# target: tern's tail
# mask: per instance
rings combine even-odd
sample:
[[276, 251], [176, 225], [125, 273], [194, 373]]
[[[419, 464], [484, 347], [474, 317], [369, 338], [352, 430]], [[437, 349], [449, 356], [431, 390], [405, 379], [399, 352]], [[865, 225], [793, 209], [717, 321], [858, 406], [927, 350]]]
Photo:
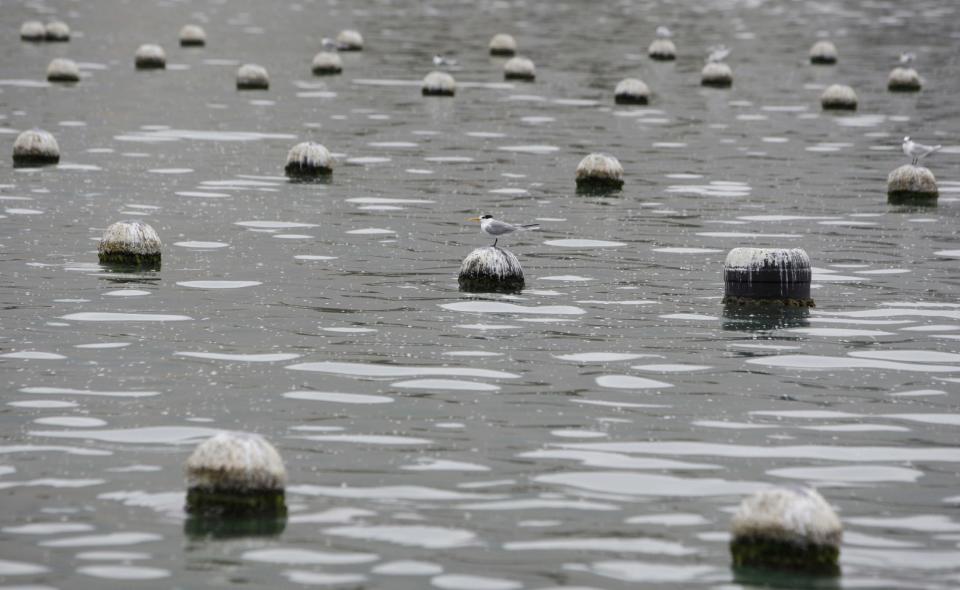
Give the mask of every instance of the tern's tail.
[[540, 224], [525, 224], [519, 226], [520, 229], [525, 231], [532, 230], [539, 230], [540, 228]]

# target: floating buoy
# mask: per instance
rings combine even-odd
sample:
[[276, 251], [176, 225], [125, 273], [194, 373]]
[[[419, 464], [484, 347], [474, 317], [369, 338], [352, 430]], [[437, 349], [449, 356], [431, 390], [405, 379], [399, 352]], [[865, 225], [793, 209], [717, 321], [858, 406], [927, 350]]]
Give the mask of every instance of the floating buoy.
[[848, 86], [835, 84], [828, 87], [821, 95], [821, 104], [823, 109], [828, 110], [856, 110], [858, 105], [858, 98], [854, 90]]
[[239, 90], [265, 90], [269, 89], [269, 78], [266, 69], [261, 66], [253, 64], [244, 64], [238, 68], [236, 82], [236, 88]]
[[615, 89], [615, 104], [639, 104], [644, 105], [648, 103], [649, 93], [649, 89], [645, 83], [638, 79], [632, 78], [628, 78], [619, 82]]
[[935, 202], [939, 195], [935, 177], [929, 168], [907, 164], [890, 172], [887, 180], [888, 202], [895, 204], [912, 203]]
[[206, 40], [206, 35], [205, 31], [200, 25], [188, 24], [181, 28], [179, 35], [180, 47], [200, 47], [205, 46]]
[[209, 518], [269, 516], [285, 516], [287, 510], [285, 500], [286, 471], [282, 459], [276, 449], [262, 437], [255, 434], [231, 432], [221, 432], [199, 444], [187, 460], [185, 466], [187, 485], [186, 511], [191, 515]]
[[745, 499], [740, 505], [732, 520], [732, 536], [730, 550], [735, 568], [757, 568], [825, 575], [838, 575], [840, 546], [843, 534], [842, 525], [835, 511], [817, 491], [807, 488], [790, 486], [762, 490]]
[[511, 252], [502, 248], [491, 246], [478, 248], [472, 251], [462, 262], [458, 278], [458, 283], [461, 290], [473, 292], [514, 292], [522, 290], [524, 286], [524, 277], [522, 268], [516, 256]]
[[22, 40], [27, 41], [36, 42], [43, 41], [46, 36], [46, 30], [44, 24], [39, 21], [28, 21], [23, 23], [20, 29], [20, 36]]
[[676, 59], [676, 48], [674, 43], [669, 38], [656, 38], [650, 45], [648, 49], [648, 56], [652, 59], [660, 61], [671, 61]]
[[788, 249], [741, 247], [732, 249], [727, 255], [724, 265], [724, 276], [725, 292], [723, 303], [729, 305], [774, 305], [796, 307], [814, 307], [814, 302], [809, 294], [812, 274], [810, 259], [806, 252], [800, 248]]
[[336, 40], [339, 51], [359, 51], [363, 50], [364, 42], [362, 35], [358, 32], [354, 30], [343, 30], [337, 35]]
[[136, 69], [164, 69], [166, 65], [166, 56], [164, 50], [159, 45], [153, 44], [144, 44], [137, 49], [135, 55], [135, 65]]
[[21, 132], [14, 142], [13, 151], [14, 166], [32, 166], [58, 163], [60, 159], [60, 149], [56, 140], [52, 134], [46, 131], [38, 129], [33, 129]]
[[890, 73], [888, 77], [888, 90], [898, 92], [911, 92], [921, 90], [922, 86], [921, 78], [916, 70], [912, 68], [896, 67]]
[[813, 45], [809, 51], [809, 56], [811, 64], [830, 65], [837, 63], [838, 57], [837, 50], [834, 44], [830, 41], [824, 40], [820, 40]]
[[450, 74], [440, 71], [432, 71], [424, 78], [422, 86], [422, 94], [426, 96], [455, 96], [456, 84], [454, 79]]
[[98, 253], [99, 261], [103, 264], [111, 264], [159, 269], [161, 264], [161, 255], [162, 243], [157, 233], [150, 225], [138, 220], [114, 222], [103, 233], [98, 245]]
[[312, 71], [314, 75], [327, 75], [340, 74], [342, 71], [342, 60], [336, 52], [322, 51], [315, 55], [312, 61]]
[[53, 82], [63, 82], [74, 83], [80, 81], [80, 73], [77, 64], [71, 60], [63, 58], [55, 58], [49, 64], [47, 70], [47, 80]]
[[332, 174], [334, 164], [332, 155], [323, 145], [312, 142], [302, 142], [290, 149], [287, 156], [285, 172], [291, 178], [307, 178], [328, 176]]
[[522, 57], [513, 57], [504, 64], [504, 73], [505, 79], [515, 79], [529, 81], [535, 80], [535, 67], [533, 62], [529, 59]]
[[733, 81], [732, 70], [726, 63], [720, 62], [708, 62], [701, 71], [701, 84], [704, 86], [724, 88], [731, 86]]
[[624, 170], [617, 158], [603, 153], [591, 153], [581, 160], [576, 169], [576, 183], [578, 190], [585, 192], [602, 192], [619, 189], [624, 185], [623, 175]]
[[500, 33], [493, 36], [489, 44], [489, 50], [491, 55], [498, 56], [515, 56], [517, 49], [517, 43], [512, 35]]
[[45, 25], [45, 40], [51, 42], [66, 42], [70, 40], [70, 28], [66, 23], [59, 21], [53, 21]]

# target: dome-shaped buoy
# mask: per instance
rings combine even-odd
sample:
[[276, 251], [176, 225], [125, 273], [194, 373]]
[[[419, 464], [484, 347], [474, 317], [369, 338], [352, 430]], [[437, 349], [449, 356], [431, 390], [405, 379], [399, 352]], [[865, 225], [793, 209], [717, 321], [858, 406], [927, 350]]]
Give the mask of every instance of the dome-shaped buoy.
[[812, 273], [810, 258], [804, 250], [798, 248], [790, 249], [740, 247], [732, 249], [728, 254], [724, 264], [724, 276], [725, 292], [723, 303], [729, 305], [770, 305], [796, 307], [814, 307], [814, 302], [810, 294]]
[[114, 222], [104, 231], [98, 245], [98, 255], [100, 263], [105, 264], [142, 267], [153, 269], [159, 269], [161, 264], [161, 255], [162, 243], [157, 233], [150, 225], [138, 220]]
[[524, 286], [524, 274], [518, 259], [513, 253], [500, 247], [491, 246], [478, 248], [472, 251], [462, 262], [458, 278], [458, 283], [461, 290], [471, 292], [514, 292], [522, 290]]
[[341, 57], [337, 53], [329, 51], [321, 51], [315, 55], [312, 61], [312, 71], [314, 75], [328, 75], [341, 74], [343, 65]]
[[809, 51], [809, 56], [811, 64], [826, 65], [832, 65], [837, 63], [838, 59], [838, 55], [836, 47], [831, 41], [825, 40], [815, 42]]
[[344, 30], [337, 34], [336, 40], [339, 51], [359, 51], [363, 50], [364, 42], [362, 35], [358, 32], [354, 30]]
[[731, 87], [733, 80], [732, 70], [726, 63], [718, 62], [708, 62], [701, 71], [701, 84], [704, 86], [722, 88]]
[[33, 129], [21, 132], [14, 142], [13, 151], [14, 166], [32, 166], [58, 163], [60, 159], [60, 149], [56, 140], [52, 134], [46, 131], [38, 129]]
[[51, 42], [66, 42], [70, 40], [71, 33], [70, 28], [67, 24], [61, 21], [53, 21], [45, 25], [45, 40]]
[[648, 56], [652, 59], [659, 61], [672, 61], [676, 59], [676, 47], [672, 40], [668, 38], [656, 38], [650, 45], [648, 49]]
[[236, 80], [236, 88], [239, 90], [265, 90], [269, 89], [269, 79], [267, 71], [264, 67], [254, 64], [244, 64], [238, 68]]
[[890, 172], [887, 180], [888, 202], [895, 204], [916, 203], [935, 203], [939, 195], [935, 176], [927, 167], [906, 164]]
[[187, 24], [182, 27], [179, 34], [180, 47], [203, 47], [206, 43], [206, 35], [205, 31], [201, 26], [193, 24]]
[[522, 57], [513, 57], [504, 64], [504, 77], [509, 80], [512, 79], [528, 81], [533, 81], [535, 78], [535, 65], [530, 59]]
[[76, 63], [70, 59], [60, 58], [55, 58], [49, 64], [47, 70], [47, 80], [53, 82], [59, 82], [74, 83], [80, 81], [80, 72]]
[[619, 82], [615, 89], [615, 104], [637, 104], [644, 105], [648, 104], [649, 94], [649, 89], [645, 83], [638, 79], [632, 78], [627, 78]]
[[298, 179], [307, 178], [326, 177], [332, 174], [334, 164], [332, 155], [322, 144], [311, 142], [302, 142], [289, 149], [285, 170], [287, 176]]
[[166, 65], [166, 56], [163, 48], [155, 44], [143, 44], [136, 50], [135, 57], [135, 65], [136, 69], [165, 69]]
[[603, 153], [591, 153], [581, 160], [576, 169], [576, 183], [578, 191], [591, 193], [596, 192], [603, 192], [620, 189], [624, 184], [623, 174], [624, 170], [617, 158]]
[[425, 96], [455, 96], [456, 84], [454, 78], [450, 74], [440, 71], [432, 71], [424, 79], [422, 85], [422, 94]]
[[821, 105], [824, 110], [856, 110], [858, 105], [858, 98], [856, 93], [850, 86], [835, 84], [825, 89], [821, 96]]
[[287, 475], [281, 456], [273, 446], [261, 436], [254, 434], [231, 432], [221, 432], [199, 444], [187, 460], [185, 466], [187, 485], [186, 511], [192, 516], [223, 517], [282, 516], [286, 514], [285, 489]]
[[514, 38], [508, 34], [501, 33], [493, 36], [489, 44], [489, 51], [491, 55], [498, 56], [515, 56], [517, 49], [517, 44]]
[[36, 42], [43, 41], [46, 36], [46, 30], [44, 24], [39, 21], [28, 21], [23, 23], [20, 29], [20, 38], [25, 41]]
[[812, 489], [799, 487], [779, 487], [760, 491], [742, 501], [732, 520], [732, 537], [730, 547], [734, 568], [757, 568], [825, 575], [836, 575], [840, 574], [839, 555], [843, 532], [841, 522], [834, 510], [818, 492]]
[[888, 79], [888, 90], [896, 92], [913, 92], [921, 90], [922, 86], [921, 78], [915, 69], [906, 67], [897, 67], [890, 72]]

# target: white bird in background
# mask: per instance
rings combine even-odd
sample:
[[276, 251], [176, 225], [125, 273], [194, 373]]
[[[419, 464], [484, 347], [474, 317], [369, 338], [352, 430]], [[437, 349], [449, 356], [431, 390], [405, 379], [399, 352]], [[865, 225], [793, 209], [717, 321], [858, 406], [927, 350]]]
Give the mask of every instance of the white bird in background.
[[480, 217], [469, 218], [468, 221], [479, 221], [481, 230], [488, 235], [495, 237], [493, 247], [496, 247], [499, 237], [518, 231], [525, 231], [536, 230], [540, 228], [540, 224], [524, 224], [516, 225], [494, 219], [492, 215], [487, 214]]
[[942, 145], [931, 146], [917, 143], [911, 140], [910, 136], [906, 136], [903, 140], [902, 147], [904, 154], [912, 159], [912, 165], [916, 166], [921, 159], [936, 151], [941, 149]]
[[336, 41], [330, 38], [324, 37], [321, 42], [323, 49], [329, 51], [339, 51], [346, 48], [347, 46]]
[[671, 38], [673, 35], [672, 31], [668, 27], [661, 25], [656, 28], [656, 35], [661, 38]]
[[453, 67], [458, 65], [458, 60], [441, 55], [434, 55], [433, 58], [433, 64], [436, 66], [444, 66]]
[[724, 45], [712, 46], [714, 47], [709, 48], [710, 52], [708, 56], [707, 61], [711, 63], [718, 63], [723, 61], [732, 51]]
[[900, 54], [899, 59], [899, 63], [905, 65], [912, 63], [915, 59], [915, 54], [911, 52], [905, 52]]

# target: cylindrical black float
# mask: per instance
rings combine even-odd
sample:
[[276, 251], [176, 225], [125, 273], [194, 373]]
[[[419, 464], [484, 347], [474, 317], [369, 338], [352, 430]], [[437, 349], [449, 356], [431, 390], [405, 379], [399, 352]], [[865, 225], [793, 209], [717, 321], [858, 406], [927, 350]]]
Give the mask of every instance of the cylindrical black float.
[[727, 305], [769, 304], [799, 307], [813, 307], [814, 303], [810, 295], [810, 288], [812, 272], [809, 256], [803, 249], [735, 248], [728, 253], [724, 265], [725, 295], [723, 301]]

